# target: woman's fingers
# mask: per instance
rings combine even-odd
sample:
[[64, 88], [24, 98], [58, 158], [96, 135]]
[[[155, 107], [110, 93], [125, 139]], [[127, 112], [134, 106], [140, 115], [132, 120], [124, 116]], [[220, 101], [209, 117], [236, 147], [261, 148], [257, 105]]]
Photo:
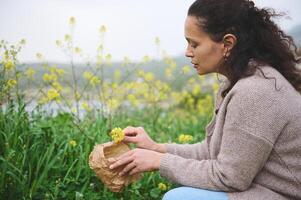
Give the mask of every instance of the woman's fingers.
[[136, 166], [129, 172], [129, 175], [133, 175], [140, 172], [139, 168]]
[[125, 136], [123, 140], [124, 142], [131, 143], [137, 143], [137, 138], [135, 137], [129, 136]]
[[112, 159], [109, 160], [110, 163], [111, 161], [114, 163], [110, 165], [109, 168], [112, 169], [116, 168], [120, 166], [128, 163], [132, 161], [133, 160], [132, 156], [131, 156], [133, 152], [131, 151], [129, 151], [119, 157], [115, 159], [115, 161]]
[[127, 157], [122, 159], [121, 159], [115, 162], [109, 166], [110, 169], [114, 169], [122, 165], [124, 165], [132, 161], [134, 159], [131, 157]]
[[127, 136], [136, 136], [137, 135], [137, 131], [136, 128], [132, 127], [133, 126], [129, 126], [127, 127], [123, 130], [123, 131], [126, 137]]
[[125, 174], [131, 170], [136, 167], [135, 163], [133, 162], [129, 163], [119, 174], [121, 176]]

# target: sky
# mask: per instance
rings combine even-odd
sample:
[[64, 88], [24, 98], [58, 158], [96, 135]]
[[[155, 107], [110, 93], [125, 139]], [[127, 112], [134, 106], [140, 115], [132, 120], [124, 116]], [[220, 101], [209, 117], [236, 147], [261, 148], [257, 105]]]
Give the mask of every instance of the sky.
[[[0, 39], [3, 39], [13, 44], [24, 38], [28, 42], [18, 57], [21, 62], [36, 62], [36, 53], [42, 53], [46, 60], [54, 62], [68, 62], [69, 60], [63, 52], [55, 44], [55, 40], [63, 40], [65, 34], [69, 32], [69, 28], [68, 21], [71, 16], [75, 17], [77, 22], [74, 32], [74, 38], [75, 46], [79, 46], [90, 59], [94, 59], [99, 41], [99, 29], [101, 25], [106, 25], [107, 31], [104, 40], [105, 53], [111, 53], [113, 61], [120, 61], [126, 56], [132, 60], [136, 61], [142, 59], [145, 54], [155, 59], [159, 58], [154, 41], [155, 37], [159, 37], [161, 42], [161, 49], [164, 49], [170, 56], [179, 56], [183, 55], [186, 47], [186, 41], [184, 37], [184, 23], [188, 8], [195, 0], [153, 0], [149, 1], [143, 0], [25, 0], [0, 0]], [[291, 17], [277, 21], [283, 29], [287, 31], [296, 25], [301, 24], [301, 0], [254, 0], [255, 4], [259, 7], [271, 7], [281, 12], [285, 12]], [[77, 61], [82, 62], [79, 58]]]

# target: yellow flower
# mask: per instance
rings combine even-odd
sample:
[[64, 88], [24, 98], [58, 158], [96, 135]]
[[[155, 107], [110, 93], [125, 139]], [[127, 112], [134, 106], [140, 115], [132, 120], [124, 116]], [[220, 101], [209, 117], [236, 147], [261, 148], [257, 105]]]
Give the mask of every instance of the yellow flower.
[[100, 79], [98, 77], [94, 76], [90, 79], [90, 83], [94, 88], [99, 82], [100, 84]]
[[13, 79], [9, 79], [7, 82], [8, 87], [10, 88], [14, 87], [17, 83], [17, 81]]
[[150, 80], [151, 82], [154, 78], [154, 74], [150, 72], [148, 73], [146, 73], [145, 76], [145, 80], [149, 82]]
[[54, 88], [55, 89], [58, 91], [61, 91], [62, 89], [62, 87], [59, 82], [53, 82], [52, 85]]
[[73, 147], [77, 146], [77, 142], [74, 140], [70, 140], [69, 143], [69, 145]]
[[36, 72], [33, 68], [29, 67], [25, 72], [26, 77], [29, 79], [33, 79], [34, 75]]
[[138, 101], [135, 95], [131, 94], [130, 93], [127, 97], [127, 98], [130, 102], [132, 105], [137, 106], [138, 105]]
[[79, 47], [75, 47], [74, 51], [76, 52], [74, 53], [80, 54], [81, 53], [81, 49]]
[[57, 81], [57, 76], [55, 74], [51, 74], [46, 73], [43, 75], [43, 79], [46, 83], [47, 82]]
[[76, 22], [75, 17], [74, 18], [73, 16], [69, 18], [69, 23], [71, 26], [75, 25]]
[[105, 25], [102, 25], [99, 30], [101, 34], [102, 33], [105, 33], [107, 30]]
[[26, 40], [24, 39], [23, 38], [20, 42], [21, 45], [25, 45], [26, 44]]
[[93, 74], [91, 72], [85, 71], [83, 75], [83, 76], [85, 79], [90, 80], [93, 76]]
[[155, 37], [155, 43], [158, 47], [160, 44], [160, 38], [159, 37]]
[[148, 63], [150, 61], [150, 57], [147, 55], [146, 54], [143, 58], [143, 62], [146, 63]]
[[121, 142], [124, 138], [124, 133], [122, 129], [118, 127], [116, 128], [114, 128], [110, 133], [111, 136], [115, 143], [117, 143]]
[[166, 69], [165, 70], [165, 76], [168, 78], [172, 78], [173, 77], [172, 73], [172, 69], [168, 68]]
[[189, 73], [191, 70], [190, 66], [186, 65], [182, 68], [182, 73], [185, 74]]
[[71, 40], [71, 36], [68, 34], [66, 34], [64, 38], [64, 39], [66, 42], [70, 42]]
[[115, 70], [114, 73], [114, 78], [115, 80], [119, 80], [121, 76], [121, 74], [120, 70]]
[[41, 53], [37, 53], [36, 56], [36, 57], [38, 60], [42, 60], [43, 59], [43, 55]]
[[167, 188], [166, 184], [162, 183], [160, 183], [159, 182], [158, 187], [161, 191], [166, 191], [167, 189]]
[[112, 57], [112, 55], [111, 54], [107, 54], [105, 57], [106, 61], [109, 62], [111, 61]]
[[192, 93], [194, 96], [198, 96], [196, 95], [200, 94], [201, 89], [200, 86], [201, 85], [195, 85], [193, 89], [192, 88]]
[[62, 43], [60, 40], [56, 40], [56, 45], [59, 47], [61, 47]]
[[6, 70], [10, 70], [14, 68], [15, 66], [15, 65], [11, 60], [7, 60], [4, 64], [4, 69]]
[[193, 140], [193, 136], [184, 134], [182, 134], [178, 137], [178, 141], [181, 143], [188, 143]]
[[80, 100], [81, 96], [82, 95], [78, 92], [75, 92], [75, 98], [77, 101]]
[[55, 72], [60, 76], [63, 76], [65, 74], [65, 70], [63, 69], [56, 68]]
[[81, 105], [83, 109], [84, 109], [88, 112], [91, 111], [91, 108], [87, 102], [83, 102]]
[[60, 95], [57, 90], [53, 89], [49, 89], [47, 93], [48, 100], [53, 100], [57, 99]]

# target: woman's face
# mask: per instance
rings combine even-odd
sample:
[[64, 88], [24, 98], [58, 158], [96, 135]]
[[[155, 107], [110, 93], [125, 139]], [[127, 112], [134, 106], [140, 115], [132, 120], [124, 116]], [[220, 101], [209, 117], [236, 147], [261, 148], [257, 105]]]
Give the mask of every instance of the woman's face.
[[199, 75], [202, 75], [218, 71], [218, 67], [219, 67], [223, 60], [223, 56], [224, 46], [222, 42], [218, 43], [213, 41], [208, 34], [203, 31], [198, 24], [197, 18], [193, 16], [187, 16], [185, 23], [185, 37], [188, 43], [185, 56], [191, 58], [191, 62]]

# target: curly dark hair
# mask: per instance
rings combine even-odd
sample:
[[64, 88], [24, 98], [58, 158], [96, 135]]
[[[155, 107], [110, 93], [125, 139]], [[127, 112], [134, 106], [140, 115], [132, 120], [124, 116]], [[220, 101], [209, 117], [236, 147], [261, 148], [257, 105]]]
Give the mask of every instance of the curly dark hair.
[[221, 42], [223, 38], [226, 34], [234, 34], [237, 38], [237, 43], [232, 49], [228, 58], [222, 68], [230, 82], [230, 86], [222, 92], [223, 98], [239, 79], [254, 74], [256, 66], [249, 66], [248, 63], [252, 59], [261, 64], [267, 64], [279, 71], [292, 85], [300, 94], [301, 90], [301, 71], [297, 66], [301, 59], [297, 57], [297, 47], [292, 38], [286, 34], [270, 18], [283, 16], [283, 14], [278, 14], [272, 9], [262, 9], [255, 7], [254, 1], [246, 0], [196, 0], [190, 7], [188, 11], [188, 16], [196, 16], [199, 20], [199, 25], [211, 38], [214, 42]]

